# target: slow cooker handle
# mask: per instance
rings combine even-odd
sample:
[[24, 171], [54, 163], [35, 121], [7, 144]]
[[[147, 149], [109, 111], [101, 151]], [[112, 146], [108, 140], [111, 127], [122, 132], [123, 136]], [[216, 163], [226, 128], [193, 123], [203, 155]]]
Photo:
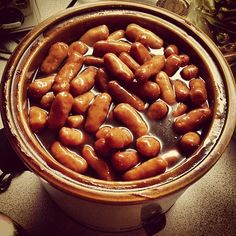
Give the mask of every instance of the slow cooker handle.
[[151, 236], [155, 235], [165, 228], [166, 224], [166, 218], [165, 213], [161, 213], [163, 214], [156, 214], [145, 220], [143, 222], [142, 226], [147, 235], [147, 236]]
[[22, 163], [16, 154], [11, 147], [6, 137], [4, 130], [4, 128], [3, 128], [1, 129], [0, 130], [0, 141], [1, 139], [0, 146], [0, 151], [1, 155], [0, 160], [0, 193], [4, 192], [7, 190], [11, 183], [12, 179], [19, 175], [25, 171], [28, 170], [26, 166]]

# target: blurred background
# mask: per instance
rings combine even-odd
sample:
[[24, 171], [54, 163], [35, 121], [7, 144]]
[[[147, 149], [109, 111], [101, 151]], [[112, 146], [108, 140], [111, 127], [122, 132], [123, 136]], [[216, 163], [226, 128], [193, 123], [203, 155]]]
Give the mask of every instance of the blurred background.
[[[139, 2], [164, 8], [184, 17], [185, 17], [196, 26], [205, 32], [217, 45], [223, 53], [228, 61], [235, 75], [236, 72], [236, 4], [236, 0], [145, 0], [147, 1], [139, 0], [130, 0], [134, 2]], [[0, 58], [4, 57], [9, 58], [4, 53], [9, 55], [20, 38], [35, 25], [59, 11], [77, 5], [90, 2], [95, 2], [99, 0], [62, 0], [58, 1], [50, 0], [0, 0], [0, 34], [1, 38], [0, 47]], [[9, 45], [9, 40], [13, 39], [13, 44]]]

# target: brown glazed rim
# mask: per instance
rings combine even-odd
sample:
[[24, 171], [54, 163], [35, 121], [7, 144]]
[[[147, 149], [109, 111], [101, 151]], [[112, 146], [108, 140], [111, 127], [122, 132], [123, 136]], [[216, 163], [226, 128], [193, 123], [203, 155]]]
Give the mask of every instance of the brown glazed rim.
[[[172, 13], [157, 7], [153, 7], [137, 3], [104, 1], [90, 4], [86, 4], [63, 11], [52, 17], [44, 21], [33, 29], [21, 42], [16, 49], [10, 59], [4, 71], [1, 87], [1, 111], [3, 122], [7, 136], [13, 148], [25, 164], [35, 173], [55, 187], [74, 196], [91, 201], [101, 202], [105, 204], [135, 204], [163, 197], [174, 193], [183, 189], [196, 181], [206, 173], [217, 161], [227, 146], [234, 131], [236, 120], [236, 109], [234, 109], [234, 104], [236, 99], [234, 78], [228, 64], [219, 50], [208, 37], [186, 20]], [[109, 182], [95, 179], [78, 174], [77, 180], [69, 178], [61, 173], [50, 168], [42, 159], [40, 155], [47, 155], [41, 150], [35, 150], [27, 143], [33, 139], [32, 144], [36, 139], [32, 133], [28, 135], [30, 131], [25, 128], [27, 122], [21, 118], [25, 116], [20, 110], [24, 108], [25, 104], [21, 104], [22, 97], [21, 93], [24, 88], [19, 83], [17, 95], [13, 93], [13, 83], [17, 76], [21, 77], [16, 69], [21, 62], [21, 58], [34, 40], [51, 27], [58, 23], [71, 18], [94, 12], [116, 10], [122, 12], [128, 11], [133, 12], [140, 12], [170, 23], [183, 30], [197, 41], [207, 52], [211, 59], [207, 58], [203, 60], [211, 60], [217, 66], [219, 77], [222, 77], [222, 81], [216, 83], [215, 89], [217, 94], [215, 98], [217, 105], [211, 127], [211, 135], [218, 135], [208, 152], [207, 156], [192, 168], [172, 180], [161, 183], [161, 176], [139, 181], [127, 182]], [[219, 101], [227, 98], [227, 107], [222, 107]], [[26, 136], [19, 131], [23, 126], [26, 131]], [[207, 136], [202, 145], [203, 146], [209, 141]], [[220, 93], [226, 93], [226, 98]], [[223, 117], [220, 113], [225, 110]], [[14, 101], [20, 102], [14, 105]], [[15, 98], [15, 95], [20, 97]], [[213, 129], [218, 127], [220, 129]]]

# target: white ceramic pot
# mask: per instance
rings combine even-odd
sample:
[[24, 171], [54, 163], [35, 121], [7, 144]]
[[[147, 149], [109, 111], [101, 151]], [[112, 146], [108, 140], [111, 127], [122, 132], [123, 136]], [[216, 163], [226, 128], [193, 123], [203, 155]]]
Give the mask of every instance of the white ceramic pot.
[[[11, 145], [29, 169], [43, 179], [43, 184], [55, 202], [70, 216], [87, 226], [106, 231], [119, 231], [130, 230], [141, 226], [151, 218], [168, 210], [188, 186], [192, 184], [205, 174], [216, 162], [220, 157], [229, 142], [234, 130], [236, 118], [235, 101], [236, 100], [234, 79], [229, 67], [221, 53], [208, 37], [184, 19], [162, 9], [134, 3], [122, 2], [106, 2], [84, 5], [64, 11], [40, 24], [31, 31], [19, 45], [13, 54], [6, 67], [3, 77], [1, 91], [1, 109], [4, 126]], [[174, 41], [178, 46], [189, 54], [193, 60], [199, 64], [206, 78], [213, 115], [211, 124], [198, 150], [181, 164], [158, 176], [142, 180], [121, 182], [99, 180], [73, 172], [58, 163], [38, 140], [30, 128], [27, 119], [28, 110], [27, 93], [26, 89], [28, 82], [32, 80], [32, 75], [41, 63], [51, 44], [57, 41], [70, 41], [77, 38], [86, 30], [99, 23], [114, 26], [124, 27], [131, 22], [140, 24], [156, 32], [164, 39]]]
[[176, 201], [181, 195], [184, 191], [184, 189], [168, 196], [156, 199], [152, 199], [148, 201], [144, 201], [140, 203], [127, 205], [111, 203], [105, 204], [92, 201], [85, 200], [71, 195], [59, 190], [42, 179], [42, 183], [44, 187], [55, 202], [66, 214], [85, 226], [101, 231], [110, 232], [129, 231], [137, 229], [142, 227], [147, 228], [145, 227], [155, 228], [154, 224], [156, 224], [162, 216], [162, 214], [166, 212], [174, 205]]

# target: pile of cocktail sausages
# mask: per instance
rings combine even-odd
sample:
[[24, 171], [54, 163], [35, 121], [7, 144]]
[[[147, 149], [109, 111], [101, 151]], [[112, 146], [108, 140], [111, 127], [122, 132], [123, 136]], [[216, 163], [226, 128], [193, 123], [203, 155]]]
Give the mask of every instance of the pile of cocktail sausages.
[[65, 167], [78, 173], [86, 174], [88, 169], [92, 170], [98, 179], [107, 180], [121, 180], [130, 181], [153, 177], [166, 171], [169, 167], [178, 162], [178, 157], [165, 158], [161, 150], [163, 145], [161, 138], [151, 134], [148, 121], [158, 122], [164, 119], [171, 118], [173, 122], [173, 131], [180, 137], [176, 149], [183, 155], [190, 155], [197, 149], [201, 141], [201, 130], [211, 118], [211, 111], [209, 107], [205, 81], [199, 75], [199, 70], [197, 66], [191, 63], [189, 56], [185, 54], [180, 54], [178, 47], [173, 44], [165, 45], [162, 39], [151, 31], [133, 23], [124, 28], [111, 32], [105, 24], [87, 30], [77, 41], [68, 44], [61, 42], [54, 43], [42, 63], [38, 74], [28, 87], [28, 94], [30, 102], [29, 119], [29, 124], [33, 132], [38, 133], [46, 129], [56, 132], [56, 138], [50, 146], [50, 154]]

